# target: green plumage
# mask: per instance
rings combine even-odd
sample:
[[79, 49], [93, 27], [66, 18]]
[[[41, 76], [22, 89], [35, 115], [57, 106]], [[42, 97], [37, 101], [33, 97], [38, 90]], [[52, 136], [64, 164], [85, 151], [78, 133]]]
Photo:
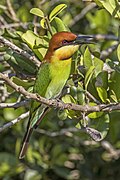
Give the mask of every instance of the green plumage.
[[[39, 94], [39, 95], [48, 99], [55, 98], [60, 94], [66, 82], [69, 77], [71, 68], [71, 57], [70, 59], [61, 61], [57, 59], [54, 59], [52, 63], [47, 63], [49, 62], [44, 63], [41, 65], [37, 75], [37, 77], [34, 85], [33, 92]], [[33, 131], [33, 129], [37, 127], [42, 119], [46, 113], [48, 109], [48, 107], [47, 106], [36, 101], [31, 100], [33, 101], [31, 101], [30, 115], [26, 133], [23, 140], [23, 143], [19, 158], [23, 158], [27, 149], [27, 148], [29, 141], [30, 136]]]
[[[33, 92], [38, 94], [43, 97], [50, 99], [55, 98], [59, 96], [65, 84], [68, 79], [70, 74], [71, 68], [72, 55], [78, 50], [79, 46], [75, 42], [75, 41], [77, 37], [76, 35], [70, 32], [59, 32], [55, 34], [54, 34], [51, 39], [49, 43], [49, 47], [47, 52], [44, 58], [44, 63], [40, 66], [36, 80], [34, 86]], [[26, 152], [31, 134], [32, 133], [34, 128], [37, 128], [41, 121], [48, 111], [49, 109], [50, 108], [45, 105], [40, 103], [32, 100], [31, 102], [30, 115], [26, 133], [24, 137], [22, 146], [19, 157], [21, 159], [23, 158]], [[66, 44], [67, 41], [67, 46]]]
[[[60, 94], [69, 76], [71, 67], [71, 59], [63, 61], [56, 61], [52, 63], [43, 63], [40, 68], [38, 72], [38, 73], [34, 87], [33, 91], [34, 93], [38, 93], [39, 95], [48, 99], [55, 98]], [[44, 111], [44, 110], [47, 106], [46, 105], [42, 105], [38, 102], [32, 100], [31, 104], [30, 115], [30, 126], [33, 127]]]

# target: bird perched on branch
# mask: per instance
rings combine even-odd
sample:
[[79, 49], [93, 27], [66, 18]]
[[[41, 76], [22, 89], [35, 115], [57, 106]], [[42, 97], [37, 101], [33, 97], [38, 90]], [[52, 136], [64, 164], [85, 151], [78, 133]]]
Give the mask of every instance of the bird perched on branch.
[[[55, 34], [54, 34], [51, 39], [49, 43], [49, 47], [47, 52], [44, 58], [44, 60], [42, 64], [39, 69], [36, 80], [34, 86], [33, 92], [38, 94], [43, 97], [50, 99], [55, 98], [59, 96], [65, 84], [69, 77], [71, 69], [72, 56], [78, 49], [81, 44], [85, 44], [89, 43], [93, 40], [92, 36], [82, 35], [78, 35], [78, 36], [70, 32], [59, 32]], [[43, 118], [48, 111], [49, 107], [36, 101], [31, 100], [31, 104], [29, 120], [26, 133], [25, 134], [23, 141], [22, 147], [20, 152], [19, 159], [22, 159], [25, 155], [26, 151], [28, 147], [30, 137], [34, 129], [37, 128]]]

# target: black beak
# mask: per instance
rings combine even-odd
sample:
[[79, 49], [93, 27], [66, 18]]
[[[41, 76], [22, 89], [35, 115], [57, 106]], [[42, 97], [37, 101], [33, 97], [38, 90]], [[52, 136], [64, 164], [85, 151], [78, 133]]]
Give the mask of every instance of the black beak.
[[73, 44], [79, 44], [77, 45], [82, 44], [91, 44], [96, 43], [92, 41], [95, 41], [94, 37], [91, 35], [77, 35], [77, 37], [73, 42]]

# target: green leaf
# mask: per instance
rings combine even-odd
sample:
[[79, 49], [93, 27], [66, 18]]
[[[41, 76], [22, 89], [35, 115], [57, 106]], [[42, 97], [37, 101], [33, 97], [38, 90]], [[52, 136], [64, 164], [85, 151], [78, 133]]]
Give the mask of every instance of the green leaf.
[[82, 88], [78, 87], [77, 90], [77, 101], [80, 103], [78, 104], [84, 105], [85, 103], [85, 92]]
[[46, 24], [45, 26], [46, 22], [45, 18], [42, 18], [42, 20], [40, 22], [41, 27], [44, 29], [46, 29]]
[[107, 134], [109, 130], [109, 126], [110, 120], [109, 114], [104, 113], [103, 115], [98, 118], [94, 119], [91, 120], [91, 127], [95, 128], [96, 129], [100, 132], [101, 132], [102, 138], [101, 140], [104, 139]]
[[95, 76], [97, 76], [103, 69], [103, 64], [104, 66], [103, 60], [102, 62], [99, 58], [95, 57], [93, 59], [93, 64], [95, 67]]
[[118, 59], [120, 62], [120, 43], [117, 48], [117, 53]]
[[87, 116], [92, 119], [93, 119], [101, 117], [103, 114], [103, 112], [94, 112], [92, 113], [91, 113]]
[[55, 7], [52, 11], [49, 16], [49, 20], [52, 21], [60, 12], [64, 10], [67, 6], [66, 4], [59, 4], [59, 5]]
[[120, 5], [118, 1], [119, 0], [100, 0], [100, 2], [107, 11], [113, 16], [117, 18], [120, 18]]
[[44, 17], [44, 15], [43, 11], [38, 8], [33, 8], [30, 10], [30, 14], [31, 13], [35, 15], [40, 17]]
[[76, 103], [73, 97], [72, 96], [67, 94], [67, 96], [66, 94], [63, 98], [62, 96], [62, 101], [65, 103]]
[[7, 37], [13, 39], [20, 40], [20, 38], [18, 34], [16, 33], [18, 32], [12, 32], [9, 30], [5, 28], [4, 30], [4, 34], [3, 32], [2, 36]]
[[[65, 95], [63, 98], [62, 96], [62, 101], [65, 103], [72, 103], [76, 104], [76, 103], [75, 99], [70, 95], [69, 94]], [[72, 110], [66, 110], [67, 115], [71, 120], [76, 114], [76, 112]]]
[[102, 87], [98, 87], [96, 88], [99, 96], [102, 101], [102, 102], [106, 103], [107, 99], [107, 91]]
[[13, 57], [14, 57], [17, 63], [21, 69], [22, 70], [24, 70], [29, 73], [34, 74], [35, 74], [36, 70], [37, 70], [35, 64], [31, 61], [29, 59], [25, 58], [20, 55], [16, 53], [13, 53]]
[[63, 22], [60, 18], [56, 17], [55, 17], [51, 23], [53, 29], [53, 26], [56, 30], [56, 32], [67, 31], [69, 31], [69, 29]]
[[109, 83], [110, 95], [113, 94], [113, 91], [117, 99], [117, 101], [120, 101], [120, 73], [116, 71], [114, 72], [113, 72], [109, 81]]
[[27, 32], [22, 35], [22, 38], [28, 45], [38, 57], [41, 61], [42, 60], [46, 53], [47, 49], [43, 47], [42, 47], [38, 49], [34, 49], [35, 44], [37, 46], [39, 46], [39, 44], [43, 44], [45, 46], [49, 45], [48, 44], [47, 40], [45, 39], [43, 38], [45, 37], [40, 37], [36, 35], [33, 31], [29, 30]]
[[82, 129], [81, 128], [80, 122], [78, 122], [75, 127], [78, 129]]
[[12, 79], [13, 82], [19, 86], [21, 86], [25, 88], [26, 89], [27, 89], [32, 86], [34, 85], [34, 81], [30, 82], [24, 80], [24, 81], [20, 79], [17, 77], [13, 76]]
[[104, 71], [100, 72], [96, 78], [95, 86], [98, 87], [102, 87], [107, 90], [108, 86], [108, 72], [107, 71]]
[[[102, 116], [104, 112], [93, 112], [88, 115], [88, 117], [92, 119], [94, 119], [98, 118]], [[94, 106], [97, 104], [95, 103], [89, 103], [89, 105]]]
[[85, 83], [84, 81], [85, 85], [85, 86], [86, 91], [91, 78], [93, 75], [95, 67], [93, 66], [91, 66], [87, 72], [85, 76]]
[[117, 103], [118, 101], [115, 93], [112, 89], [111, 92], [110, 96], [113, 101]]
[[84, 53], [83, 60], [84, 65], [87, 70], [93, 65], [92, 60], [91, 54], [88, 47], [87, 47]]
[[67, 118], [67, 111], [65, 110], [58, 110], [57, 116], [58, 114], [59, 119], [64, 120]]
[[70, 88], [70, 95], [71, 93], [72, 97], [74, 97], [74, 99], [78, 102], [80, 102], [78, 103], [82, 105], [85, 104], [85, 89], [84, 91], [82, 87], [80, 87], [80, 83], [79, 82], [78, 87], [72, 86]]

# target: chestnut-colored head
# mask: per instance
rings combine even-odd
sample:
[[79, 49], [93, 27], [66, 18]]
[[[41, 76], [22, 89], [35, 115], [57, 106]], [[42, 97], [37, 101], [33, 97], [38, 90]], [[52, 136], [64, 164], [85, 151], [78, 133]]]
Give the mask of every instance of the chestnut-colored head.
[[54, 51], [59, 48], [63, 46], [69, 45], [70, 43], [74, 41], [77, 37], [78, 36], [70, 32], [60, 32], [55, 34], [54, 34], [50, 41], [49, 46], [49, 50]]
[[[80, 44], [89, 43], [90, 40], [91, 42], [91, 36], [82, 35], [78, 35], [78, 36], [70, 32], [59, 32], [55, 34], [54, 34], [51, 39], [49, 43], [49, 47], [47, 52], [44, 58], [46, 61], [50, 62], [54, 59], [57, 58], [55, 59], [62, 60], [66, 60], [72, 57], [72, 56], [78, 49]], [[52, 58], [53, 57], [55, 58]]]
[[[70, 32], [59, 32], [55, 34], [54, 34], [51, 39], [49, 43], [49, 47], [46, 55], [44, 59], [48, 61], [51, 61], [51, 57], [54, 55], [56, 55], [60, 60], [64, 60], [70, 58], [74, 53], [74, 51], [72, 47], [69, 46], [72, 46], [72, 43], [77, 37], [78, 36]], [[76, 51], [78, 48], [75, 50]], [[74, 46], [76, 46], [75, 44]]]

